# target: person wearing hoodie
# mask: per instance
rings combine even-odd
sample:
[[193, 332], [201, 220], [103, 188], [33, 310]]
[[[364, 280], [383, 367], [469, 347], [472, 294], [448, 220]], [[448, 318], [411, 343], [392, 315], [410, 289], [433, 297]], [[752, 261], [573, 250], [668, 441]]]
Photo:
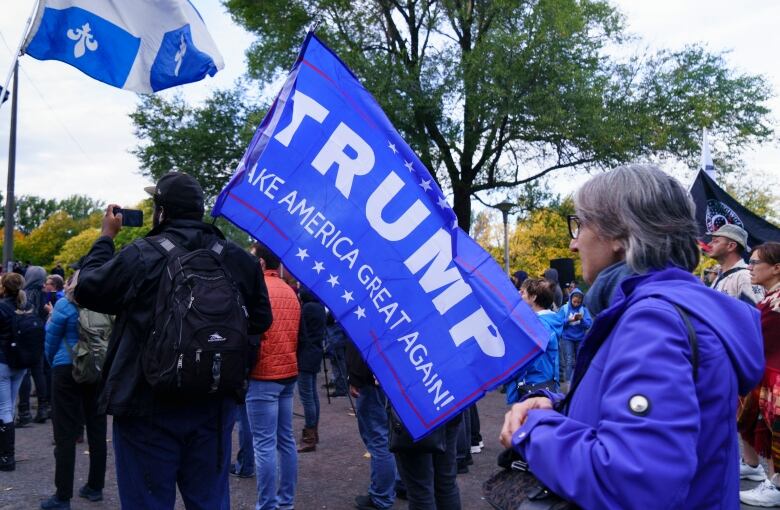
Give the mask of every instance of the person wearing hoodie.
[[572, 250], [580, 254], [584, 280], [592, 284], [585, 303], [596, 319], [581, 348], [570, 393], [566, 396], [542, 390], [514, 405], [506, 415], [500, 441], [525, 459], [534, 475], [552, 492], [582, 508], [704, 508], [739, 509], [739, 453], [735, 423], [737, 395], [749, 392], [762, 377], [764, 364], [759, 316], [755, 308], [703, 286], [691, 273], [699, 261], [693, 203], [688, 192], [672, 177], [653, 166], [631, 165], [600, 174], [585, 183], [575, 194], [575, 214], [569, 217]]
[[549, 268], [543, 272], [543, 278], [547, 280], [553, 284], [553, 289], [554, 295], [552, 308], [554, 312], [555, 311], [559, 310], [563, 303], [563, 292], [560, 285], [558, 271], [552, 268]]
[[[51, 417], [50, 396], [50, 367], [42, 355], [40, 362], [29, 370], [22, 381], [19, 391], [18, 408], [16, 427], [23, 427], [31, 422], [42, 423]], [[49, 312], [45, 307], [46, 303], [44, 298], [43, 287], [46, 280], [46, 272], [44, 268], [39, 266], [29, 266], [25, 274], [25, 285], [24, 290], [27, 297], [27, 301], [44, 321], [48, 318]], [[34, 419], [30, 411], [31, 380], [35, 384], [38, 406]]]
[[559, 382], [559, 359], [558, 348], [563, 326], [563, 322], [556, 313], [550, 310], [554, 296], [553, 284], [549, 280], [538, 278], [528, 278], [522, 284], [520, 290], [523, 300], [536, 312], [538, 317], [549, 332], [549, 340], [545, 353], [536, 358], [533, 363], [522, 370], [507, 387], [506, 398], [507, 404], [512, 404], [520, 401], [524, 395], [543, 388], [557, 391]]
[[316, 451], [316, 445], [319, 441], [318, 428], [320, 409], [320, 404], [317, 389], [317, 378], [323, 359], [323, 342], [325, 337], [327, 314], [325, 307], [308, 289], [302, 287], [299, 291], [299, 297], [301, 301], [301, 325], [299, 329], [297, 359], [299, 372], [298, 377], [298, 384], [299, 394], [304, 411], [304, 428], [302, 434], [301, 447], [298, 448], [298, 453]]
[[561, 367], [563, 374], [563, 382], [570, 382], [573, 371], [577, 353], [580, 345], [592, 323], [592, 319], [589, 312], [585, 306], [583, 306], [584, 294], [576, 287], [570, 292], [569, 301], [561, 307], [558, 313], [559, 317], [563, 322], [563, 331], [560, 348], [561, 356]]

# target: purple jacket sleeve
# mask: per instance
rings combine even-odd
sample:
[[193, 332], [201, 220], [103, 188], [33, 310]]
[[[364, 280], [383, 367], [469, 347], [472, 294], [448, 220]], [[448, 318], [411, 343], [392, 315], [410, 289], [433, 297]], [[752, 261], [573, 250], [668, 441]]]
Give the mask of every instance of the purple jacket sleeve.
[[[513, 436], [513, 445], [523, 455], [538, 478], [557, 494], [586, 508], [677, 508], [685, 498], [696, 467], [696, 449], [700, 423], [700, 416], [690, 359], [690, 348], [682, 319], [669, 305], [652, 302], [631, 307], [619, 321], [605, 345], [589, 369], [597, 372], [587, 375], [597, 378], [594, 385], [583, 385], [583, 393], [574, 398], [598, 410], [592, 425], [548, 410], [530, 410], [526, 423]], [[633, 412], [628, 402], [635, 396], [644, 396], [650, 404], [646, 413]]]

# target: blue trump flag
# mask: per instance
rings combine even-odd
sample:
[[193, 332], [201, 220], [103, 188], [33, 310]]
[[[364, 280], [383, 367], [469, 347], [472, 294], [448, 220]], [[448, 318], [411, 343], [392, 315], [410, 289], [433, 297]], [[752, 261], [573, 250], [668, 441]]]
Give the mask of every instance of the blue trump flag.
[[55, 59], [68, 63], [90, 76], [113, 86], [143, 93], [155, 92], [170, 87], [203, 79], [207, 75], [213, 76], [223, 65], [222, 58], [196, 9], [188, 0], [137, 0], [130, 2], [114, 2], [103, 0], [41, 0], [32, 28], [25, 41], [24, 52], [39, 60]]
[[310, 33], [290, 74], [271, 109], [259, 127], [234, 176], [218, 198], [212, 214], [226, 218], [261, 241], [282, 258], [286, 268], [325, 302], [361, 351], [413, 438], [420, 438], [518, 371], [545, 350], [548, 334], [494, 260], [457, 226], [456, 217], [434, 180], [352, 72], [320, 40]]

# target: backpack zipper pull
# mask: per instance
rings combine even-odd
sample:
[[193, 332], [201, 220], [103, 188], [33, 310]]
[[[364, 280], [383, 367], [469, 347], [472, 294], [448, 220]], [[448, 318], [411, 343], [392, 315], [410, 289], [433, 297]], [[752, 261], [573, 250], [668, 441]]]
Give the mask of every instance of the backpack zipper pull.
[[183, 357], [183, 353], [180, 353], [178, 358], [177, 365], [177, 387], [181, 387], [182, 383], [182, 379]]

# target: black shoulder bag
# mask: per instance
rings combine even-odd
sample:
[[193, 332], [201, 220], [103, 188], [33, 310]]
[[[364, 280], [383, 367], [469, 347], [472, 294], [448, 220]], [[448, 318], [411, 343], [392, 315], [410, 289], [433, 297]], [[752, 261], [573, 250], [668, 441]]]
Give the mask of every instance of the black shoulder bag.
[[[507, 449], [498, 456], [498, 465], [504, 469], [491, 476], [483, 485], [483, 493], [487, 502], [497, 510], [573, 510], [579, 508], [576, 504], [567, 501], [551, 491], [535, 477], [525, 461], [514, 449]], [[698, 376], [698, 343], [696, 334], [688, 315], [677, 305], [672, 303], [685, 324], [691, 349], [691, 360], [694, 382]], [[579, 377], [575, 376], [571, 389], [562, 402], [560, 407], [562, 414], [567, 414], [570, 401], [573, 394], [586, 372], [587, 368], [578, 372]], [[587, 361], [588, 366], [603, 343], [606, 337], [596, 346]]]

